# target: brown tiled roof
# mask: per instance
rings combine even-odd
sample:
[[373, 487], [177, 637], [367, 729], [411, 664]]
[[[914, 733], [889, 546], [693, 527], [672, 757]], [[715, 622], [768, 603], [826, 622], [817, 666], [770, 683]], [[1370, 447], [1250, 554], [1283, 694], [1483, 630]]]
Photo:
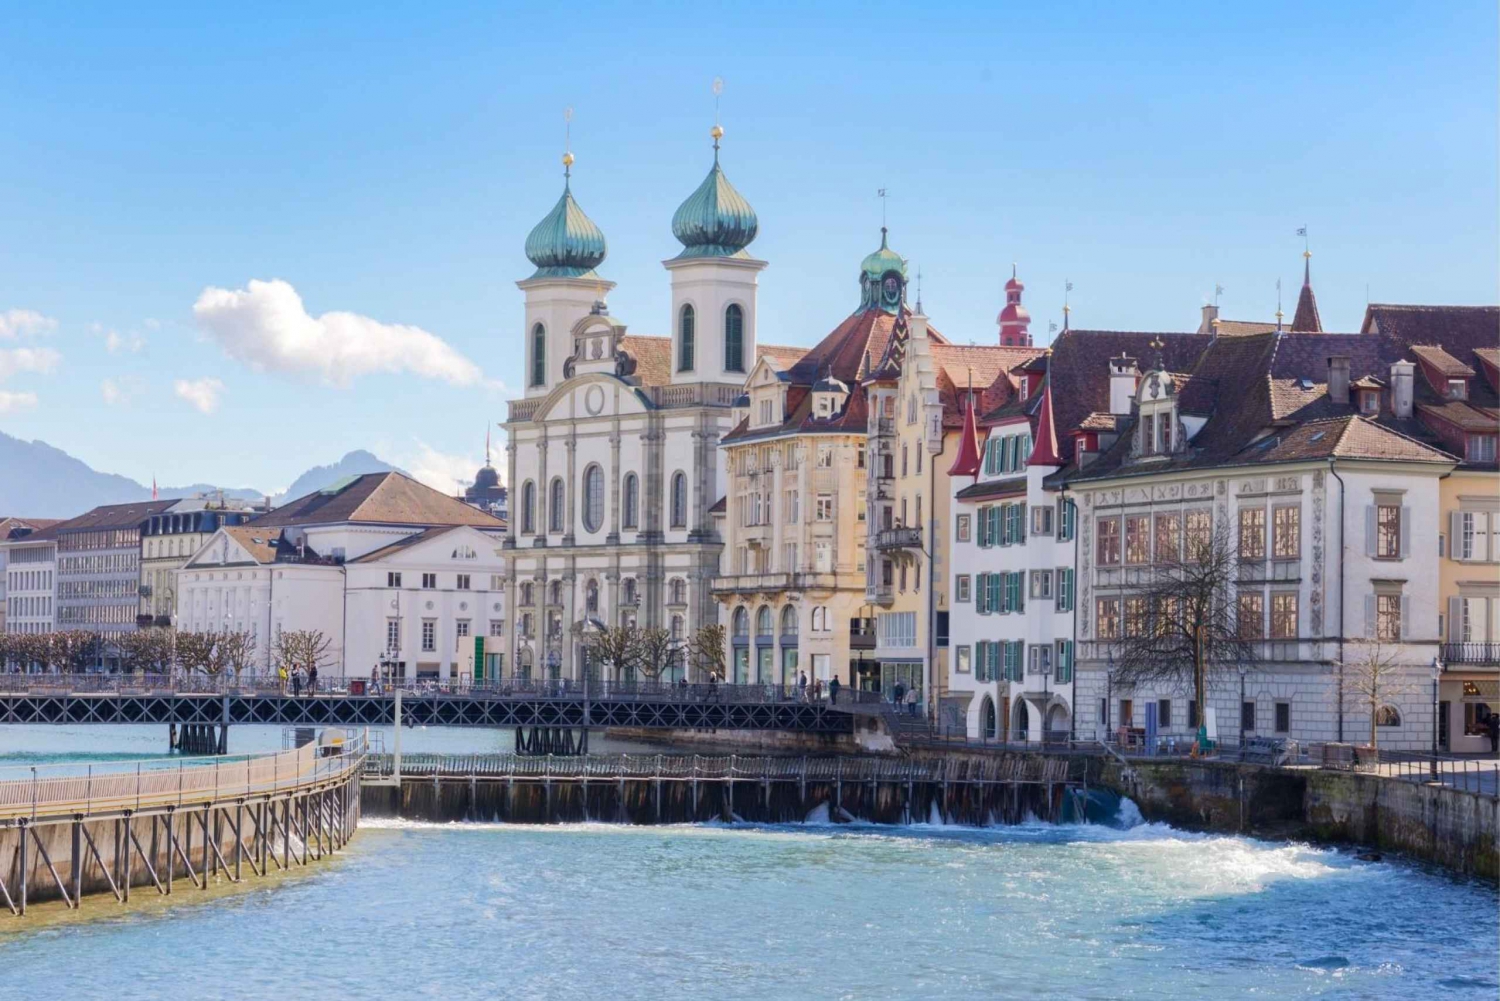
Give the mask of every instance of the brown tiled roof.
[[1500, 368], [1500, 348], [1490, 347], [1474, 348], [1474, 354], [1491, 366]]
[[1384, 389], [1387, 385], [1386, 381], [1372, 375], [1367, 375], [1356, 380], [1351, 383], [1351, 388], [1366, 389]]
[[976, 391], [978, 412], [986, 413], [1009, 402], [1017, 393], [1010, 374], [1012, 370], [1045, 354], [1047, 350], [1039, 347], [987, 346], [964, 346], [948, 344], [932, 344], [929, 350], [938, 366], [937, 387], [944, 409], [943, 417], [945, 427], [961, 428], [963, 421], [963, 405], [971, 384]]
[[1358, 415], [1350, 415], [1303, 423], [1285, 432], [1272, 435], [1247, 445], [1230, 463], [1274, 463], [1332, 458], [1396, 461], [1448, 463], [1456, 461], [1452, 456]]
[[151, 516], [164, 512], [178, 501], [174, 499], [99, 506], [72, 519], [55, 523], [28, 538], [57, 538], [64, 534], [85, 531], [135, 528]]
[[721, 497], [709, 510], [709, 514], [723, 514], [727, 513], [727, 495]]
[[1304, 254], [1304, 282], [1300, 292], [1291, 327], [1292, 332], [1307, 332], [1316, 333], [1323, 332], [1315, 296], [1310, 279], [1310, 254]]
[[1462, 378], [1472, 377], [1476, 374], [1473, 368], [1451, 355], [1439, 345], [1414, 345], [1411, 349], [1414, 356], [1431, 367], [1445, 377]]
[[239, 545], [249, 552], [253, 559], [260, 564], [268, 564], [276, 561], [281, 533], [279, 529], [268, 531], [264, 528], [258, 529], [249, 524], [233, 526], [225, 526], [222, 530]]
[[26, 533], [25, 538], [60, 523], [65, 519], [44, 519], [13, 517], [0, 517], [0, 541], [9, 541], [13, 535], [19, 533]]
[[1496, 408], [1478, 406], [1466, 401], [1446, 400], [1438, 403], [1418, 402], [1415, 407], [1418, 411], [1449, 423], [1468, 432], [1496, 434], [1500, 432], [1500, 421], [1497, 421]]
[[1025, 495], [1027, 488], [1027, 480], [1025, 476], [996, 480], [983, 481], [964, 488], [955, 493], [955, 498], [963, 500], [992, 498]]
[[1095, 431], [1114, 431], [1117, 421], [1117, 416], [1107, 412], [1092, 412], [1076, 425], [1076, 430]]
[[620, 338], [620, 348], [631, 356], [635, 363], [633, 375], [639, 379], [642, 386], [659, 386], [669, 384], [671, 376], [671, 357], [672, 343], [670, 337], [635, 335], [625, 335]]
[[758, 344], [756, 350], [756, 359], [768, 358], [780, 368], [786, 369], [791, 367], [810, 351], [807, 347], [778, 345], [762, 345]]
[[316, 492], [293, 500], [247, 523], [245, 527], [326, 525], [347, 522], [428, 526], [451, 525], [470, 525], [481, 528], [503, 528], [504, 522], [397, 472], [383, 472], [354, 477], [348, 485], [334, 493]]
[[1273, 332], [1277, 330], [1277, 322], [1245, 321], [1219, 319], [1214, 331], [1220, 336], [1240, 336]]
[[1500, 342], [1500, 306], [1453, 306], [1386, 304], [1369, 304], [1361, 328], [1362, 333], [1377, 332], [1395, 342], [1408, 346], [1416, 344], [1442, 344], [1462, 355], [1477, 347], [1493, 347]]

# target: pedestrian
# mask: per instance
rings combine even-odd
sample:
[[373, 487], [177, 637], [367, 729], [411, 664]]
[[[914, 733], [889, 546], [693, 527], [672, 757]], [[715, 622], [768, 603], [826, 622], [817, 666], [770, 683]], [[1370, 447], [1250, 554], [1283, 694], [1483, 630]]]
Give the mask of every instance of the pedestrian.
[[308, 675], [308, 686], [309, 694], [312, 695], [316, 693], [316, 688], [318, 672], [315, 664], [309, 668]]
[[908, 713], [908, 715], [915, 717], [917, 715], [918, 695], [916, 687], [913, 686], [907, 690], [905, 697]]
[[830, 705], [837, 705], [837, 698], [841, 685], [839, 678], [835, 675], [831, 680], [829, 684]]
[[1492, 754], [1500, 754], [1500, 714], [1492, 712], [1486, 721], [1486, 728], [1491, 744]]
[[293, 691], [293, 697], [300, 697], [302, 684], [302, 677], [300, 669], [293, 669], [291, 676]]
[[802, 671], [798, 680], [799, 696], [799, 700], [804, 702], [807, 701], [807, 693], [808, 679], [805, 671]]
[[902, 682], [897, 681], [892, 691], [892, 698], [893, 704], [898, 712], [903, 701], [906, 689]]
[[288, 685], [288, 672], [286, 666], [283, 664], [278, 666], [277, 673], [280, 693], [284, 696], [286, 694]]
[[379, 669], [377, 665], [376, 667], [372, 668], [370, 682], [370, 695], [378, 695], [380, 687], [379, 678]]

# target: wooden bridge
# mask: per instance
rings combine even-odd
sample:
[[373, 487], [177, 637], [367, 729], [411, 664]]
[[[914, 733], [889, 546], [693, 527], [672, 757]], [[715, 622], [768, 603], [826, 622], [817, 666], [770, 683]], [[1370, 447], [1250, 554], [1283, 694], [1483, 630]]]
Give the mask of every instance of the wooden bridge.
[[594, 821], [637, 823], [677, 823], [713, 820], [800, 822], [823, 806], [833, 822], [858, 820], [882, 823], [938, 822], [984, 824], [1060, 819], [1066, 797], [1083, 791], [1086, 763], [1080, 758], [1023, 753], [921, 760], [877, 757], [803, 757], [672, 755], [607, 755], [576, 757], [534, 757], [508, 754], [368, 756], [365, 773], [364, 804], [367, 812], [436, 821], [468, 820], [531, 823]]
[[340, 850], [354, 834], [361, 808], [358, 784], [365, 767], [366, 747], [363, 735], [353, 734], [338, 744], [308, 745], [296, 750], [236, 759], [156, 759], [139, 763], [79, 764], [0, 770], [0, 904], [21, 916], [32, 902], [60, 899], [76, 910], [84, 894], [110, 892], [121, 904], [129, 902], [133, 888], [149, 886], [164, 896], [181, 886], [179, 875], [201, 891], [220, 880], [239, 882], [246, 876], [303, 866]]

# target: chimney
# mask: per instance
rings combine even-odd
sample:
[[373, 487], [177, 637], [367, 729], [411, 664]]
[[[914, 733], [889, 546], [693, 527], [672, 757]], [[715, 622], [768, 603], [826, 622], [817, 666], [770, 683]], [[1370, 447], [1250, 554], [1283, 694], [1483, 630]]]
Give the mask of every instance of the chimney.
[[1118, 415], [1128, 415], [1131, 411], [1135, 392], [1138, 383], [1139, 373], [1135, 359], [1123, 356], [1109, 359], [1110, 383], [1110, 413]]
[[1219, 306], [1206, 303], [1202, 308], [1202, 316], [1200, 326], [1196, 333], [1212, 335], [1216, 335], [1216, 323], [1219, 313]]
[[1327, 358], [1328, 370], [1327, 382], [1329, 395], [1333, 402], [1340, 405], [1348, 405], [1350, 401], [1349, 389], [1350, 383], [1351, 359], [1347, 356], [1335, 356]]
[[1392, 364], [1390, 370], [1391, 392], [1391, 404], [1396, 418], [1411, 418], [1413, 411], [1414, 377], [1415, 363], [1403, 360]]

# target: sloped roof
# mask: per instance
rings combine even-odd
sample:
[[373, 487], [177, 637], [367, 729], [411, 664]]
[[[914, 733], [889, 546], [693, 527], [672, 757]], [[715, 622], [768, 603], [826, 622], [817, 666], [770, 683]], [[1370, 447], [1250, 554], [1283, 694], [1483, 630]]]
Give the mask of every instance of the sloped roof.
[[365, 554], [349, 562], [357, 563], [374, 562], [396, 553], [453, 531], [462, 526], [450, 525], [425, 529], [412, 535]]
[[425, 526], [460, 525], [499, 529], [505, 522], [396, 472], [382, 472], [353, 477], [342, 489], [315, 492], [293, 500], [247, 523], [244, 527], [329, 525], [347, 522]]
[[41, 531], [61, 523], [65, 519], [46, 519], [12, 517], [0, 517], [0, 541], [8, 541], [15, 537], [30, 537]]
[[943, 407], [944, 427], [954, 428], [962, 426], [964, 401], [967, 397], [971, 379], [978, 398], [979, 412], [987, 412], [1006, 403], [1017, 395], [1011, 372], [1016, 368], [1032, 361], [1046, 353], [1045, 348], [990, 345], [972, 345], [932, 344], [929, 350], [938, 367], [937, 388]]
[[1493, 347], [1500, 342], [1500, 306], [1455, 306], [1372, 303], [1368, 305], [1360, 333], [1378, 333], [1398, 344], [1408, 346], [1416, 344], [1442, 344], [1462, 355], [1478, 347]]
[[1460, 378], [1473, 377], [1476, 373], [1472, 367], [1450, 354], [1439, 345], [1414, 345], [1411, 349], [1413, 355], [1445, 377]]
[[1275, 321], [1246, 321], [1234, 320], [1219, 318], [1214, 329], [1215, 333], [1220, 336], [1239, 336], [1275, 332], [1278, 326]]
[[267, 564], [275, 562], [280, 549], [281, 535], [280, 529], [269, 531], [263, 528], [257, 530], [249, 524], [234, 526], [224, 526], [222, 531], [248, 552], [258, 564]]
[[1254, 463], [1274, 463], [1336, 457], [1362, 460], [1451, 463], [1457, 460], [1446, 453], [1358, 415], [1348, 415], [1303, 423], [1285, 432], [1270, 436], [1245, 446], [1235, 458], [1240, 461]]
[[74, 518], [57, 522], [27, 537], [29, 539], [54, 539], [66, 534], [84, 531], [126, 529], [135, 528], [152, 516], [164, 512], [178, 502], [174, 499], [99, 506]]

